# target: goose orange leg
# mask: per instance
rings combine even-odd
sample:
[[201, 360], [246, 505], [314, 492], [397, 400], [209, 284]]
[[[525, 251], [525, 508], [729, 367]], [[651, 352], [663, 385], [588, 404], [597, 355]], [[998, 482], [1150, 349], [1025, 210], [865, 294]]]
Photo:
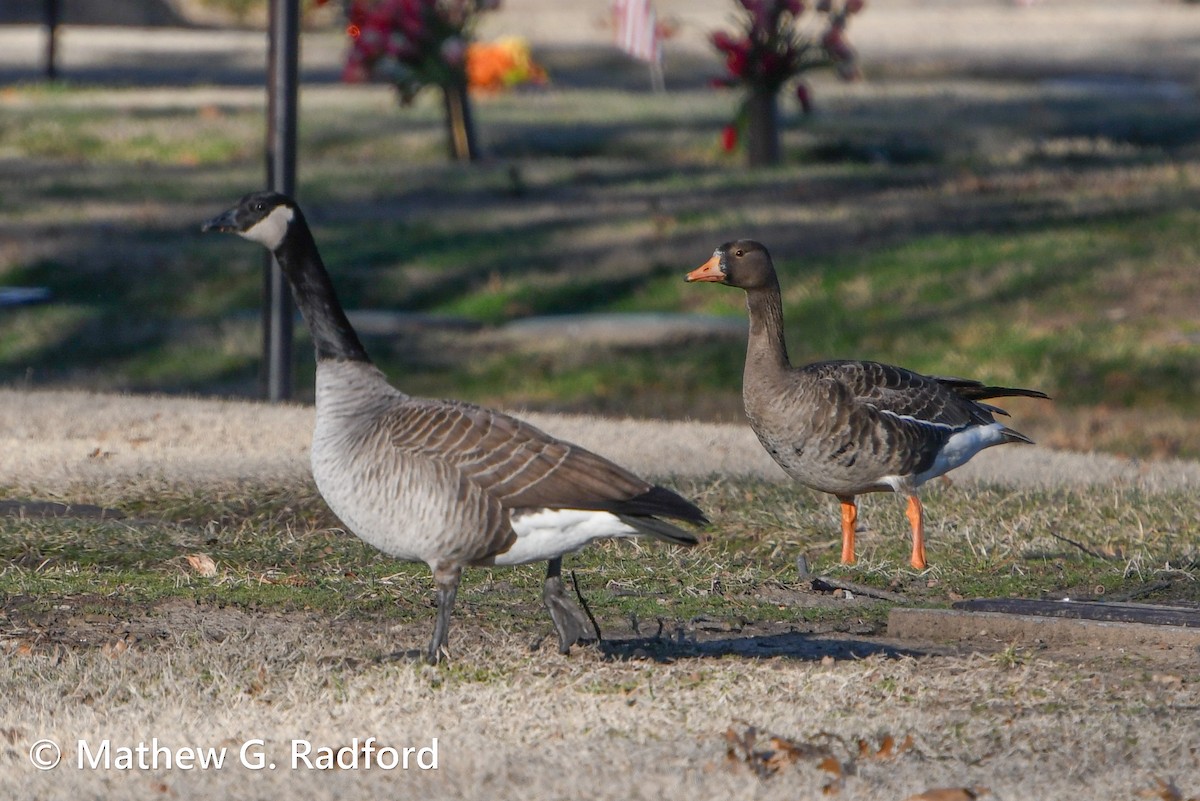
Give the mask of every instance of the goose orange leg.
[[841, 506], [842, 546], [841, 563], [846, 564], [852, 564], [856, 563], [855, 550], [855, 534], [857, 515], [857, 507], [853, 496], [837, 496]]
[[906, 515], [911, 525], [913, 548], [910, 562], [913, 567], [920, 570], [925, 569], [927, 565], [926, 561], [923, 528], [923, 507], [917, 495], [908, 495], [908, 501]]

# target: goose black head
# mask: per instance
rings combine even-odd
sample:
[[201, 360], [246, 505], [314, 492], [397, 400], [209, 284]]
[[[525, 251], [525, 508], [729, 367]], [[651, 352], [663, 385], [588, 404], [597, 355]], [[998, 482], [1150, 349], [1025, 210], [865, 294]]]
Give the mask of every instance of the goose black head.
[[299, 216], [299, 211], [294, 201], [285, 195], [275, 192], [265, 191], [246, 195], [232, 208], [203, 224], [202, 231], [233, 232], [247, 239], [258, 242], [274, 252], [283, 241], [293, 220]]
[[748, 290], [777, 286], [776, 274], [768, 251], [761, 243], [751, 240], [740, 240], [726, 243], [717, 248], [710, 259], [703, 265], [688, 273], [685, 280], [689, 282], [716, 282]]

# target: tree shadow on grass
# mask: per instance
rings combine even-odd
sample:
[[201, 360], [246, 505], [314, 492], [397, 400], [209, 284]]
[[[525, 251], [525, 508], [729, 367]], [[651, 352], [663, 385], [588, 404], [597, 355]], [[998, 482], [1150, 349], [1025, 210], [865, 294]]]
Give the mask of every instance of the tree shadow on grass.
[[852, 637], [832, 638], [824, 635], [794, 631], [780, 633], [711, 639], [669, 638], [660, 636], [605, 639], [597, 645], [605, 658], [616, 661], [636, 661], [649, 660], [661, 663], [670, 663], [680, 659], [739, 657], [747, 659], [787, 659], [801, 661], [820, 661], [828, 657], [838, 661], [863, 659], [874, 655], [894, 659], [927, 655], [929, 651]]
[[[347, 307], [452, 314], [497, 324], [529, 315], [696, 306], [711, 301], [699, 290], [677, 299], [668, 286], [726, 239], [749, 236], [766, 242], [776, 256], [786, 286], [816, 275], [826, 286], [806, 301], [789, 300], [789, 321], [811, 339], [810, 356], [850, 355], [900, 359], [888, 343], [908, 337], [942, 342], [950, 329], [989, 320], [1026, 300], [1085, 287], [1109, 256], [1103, 252], [1064, 253], [1052, 269], [998, 276], [985, 289], [942, 296], [935, 292], [866, 313], [839, 300], [835, 290], [854, 281], [899, 284], [898, 267], [872, 257], [906, 245], [973, 235], [1010, 238], [1104, 225], [1130, 227], [1198, 200], [1190, 186], [1153, 194], [1126, 187], [1112, 171], [1171, 162], [1173, 150], [1196, 146], [1195, 112], [1162, 103], [1102, 107], [1095, 101], [1047, 100], [1043, 114], [1025, 122], [1031, 101], [939, 97], [872, 100], [868, 109], [839, 108], [837, 126], [819, 121], [803, 135], [831, 142], [823, 169], [748, 170], [698, 159], [675, 163], [670, 135], [648, 141], [645, 132], [715, 135], [724, 122], [703, 111], [687, 123], [659, 115], [575, 125], [571, 119], [521, 118], [493, 126], [500, 154], [513, 160], [481, 165], [396, 165], [385, 188], [350, 190], [335, 181], [310, 179], [299, 192]], [[65, 224], [53, 214], [0, 225], [0, 234], [39, 240], [38, 261], [15, 265], [6, 280], [51, 288], [60, 303], [86, 307], [71, 319], [52, 306], [7, 317], [9, 331], [57, 322], [56, 336], [0, 360], [0, 380], [20, 381], [28, 372], [120, 387], [222, 391], [250, 384], [249, 355], [201, 364], [194, 354], [235, 335], [222, 321], [254, 310], [262, 255], [234, 242], [199, 238], [198, 222], [239, 192], [217, 189], [206, 166], [91, 164], [78, 181], [76, 166], [42, 158], [30, 179], [33, 206], [58, 199], [110, 201], [133, 212], [84, 224]], [[965, 131], [1125, 141], [1133, 155], [1040, 156], [1036, 163], [1017, 167], [951, 159], [953, 132], [927, 122], [950, 118]], [[965, 251], [951, 266], [927, 267], [910, 254], [912, 268], [946, 286], [969, 286], [988, 271]], [[928, 162], [899, 168], [880, 144], [890, 137], [917, 151], [929, 145]], [[1146, 364], [1130, 375], [1177, 382], [1192, 364], [1179, 359], [1155, 373]], [[335, 125], [326, 152], [311, 160], [325, 167], [353, 137]], [[168, 202], [197, 209], [192, 221], [140, 213]], [[593, 157], [567, 167], [554, 155], [578, 150]], [[522, 150], [531, 135], [547, 137], [549, 153]], [[1095, 181], [1111, 183], [1111, 195], [1076, 195]], [[879, 153], [884, 161], [868, 168], [831, 169], [839, 163], [871, 161]], [[144, 366], [173, 355], [180, 367], [158, 372]], [[158, 122], [168, 112], [157, 110], [132, 117], [138, 122]], [[1013, 176], [1027, 168], [1034, 173], [1028, 188]], [[119, 376], [144, 369], [144, 382]], [[1026, 359], [1040, 364], [1045, 347]], [[581, 88], [600, 74], [579, 77]]]

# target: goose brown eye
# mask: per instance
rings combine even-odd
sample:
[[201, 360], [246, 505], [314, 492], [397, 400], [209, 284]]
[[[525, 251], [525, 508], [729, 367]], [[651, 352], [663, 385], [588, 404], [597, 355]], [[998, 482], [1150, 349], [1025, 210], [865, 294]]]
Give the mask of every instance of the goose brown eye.
[[737, 250], [735, 254], [737, 257], [741, 257], [744, 255], [744, 251], [740, 249], [738, 250]]

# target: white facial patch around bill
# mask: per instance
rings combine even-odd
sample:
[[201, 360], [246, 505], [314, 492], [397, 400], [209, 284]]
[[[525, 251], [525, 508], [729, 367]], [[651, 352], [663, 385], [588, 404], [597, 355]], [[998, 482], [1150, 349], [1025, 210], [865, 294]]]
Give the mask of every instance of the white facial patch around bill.
[[239, 232], [240, 236], [260, 243], [272, 251], [276, 249], [282, 241], [294, 216], [294, 211], [290, 206], [281, 205], [272, 210], [267, 216], [250, 228], [243, 232]]

